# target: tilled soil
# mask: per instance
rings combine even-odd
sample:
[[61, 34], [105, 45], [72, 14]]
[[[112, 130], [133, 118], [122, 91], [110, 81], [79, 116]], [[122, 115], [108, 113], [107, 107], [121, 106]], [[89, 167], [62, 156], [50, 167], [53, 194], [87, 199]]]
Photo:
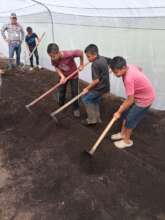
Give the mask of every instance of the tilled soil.
[[[109, 138], [112, 133], [119, 130], [120, 121], [115, 124], [92, 158], [88, 158], [83, 151], [90, 149], [120, 104], [123, 99], [113, 96], [107, 97], [102, 100], [101, 110], [103, 122], [101, 125], [89, 128], [81, 125], [80, 119], [74, 119], [72, 115], [71, 107], [58, 116], [58, 123], [56, 123], [49, 117], [49, 113], [57, 108], [57, 97], [56, 92], [40, 102], [35, 106], [31, 108], [33, 114], [30, 114], [24, 106], [54, 85], [57, 81], [54, 73], [45, 69], [31, 72], [22, 70], [8, 71], [2, 76], [3, 83], [1, 88], [0, 111], [0, 220], [165, 220], [165, 163], [164, 159], [165, 151], [165, 111], [150, 111], [136, 130], [133, 137], [135, 144], [132, 148], [125, 150], [119, 150], [115, 148]], [[0, 59], [0, 67], [4, 68], [6, 61]], [[85, 118], [85, 112], [83, 106], [81, 106], [82, 115], [81, 118]], [[81, 82], [80, 90], [83, 86]], [[70, 98], [69, 91], [68, 98]]]

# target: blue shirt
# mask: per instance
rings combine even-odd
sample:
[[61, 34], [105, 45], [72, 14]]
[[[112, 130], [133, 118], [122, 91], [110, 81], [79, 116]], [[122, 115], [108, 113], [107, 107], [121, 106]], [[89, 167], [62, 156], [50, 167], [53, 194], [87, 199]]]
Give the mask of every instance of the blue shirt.
[[29, 47], [33, 47], [33, 49], [36, 45], [36, 43], [35, 39], [39, 37], [34, 33], [31, 34], [33, 35], [28, 36], [30, 35], [26, 35], [25, 41], [28, 45]]

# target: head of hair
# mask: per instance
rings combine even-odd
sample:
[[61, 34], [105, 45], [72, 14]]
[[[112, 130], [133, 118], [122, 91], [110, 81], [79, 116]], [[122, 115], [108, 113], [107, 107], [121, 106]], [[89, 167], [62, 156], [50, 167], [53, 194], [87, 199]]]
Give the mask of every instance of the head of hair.
[[105, 58], [107, 62], [107, 63], [109, 67], [112, 60], [111, 58], [107, 57], [105, 57]]
[[110, 62], [110, 67], [112, 70], [117, 69], [122, 69], [122, 68], [127, 66], [127, 62], [126, 61], [123, 57], [119, 56], [117, 56], [113, 58]]
[[32, 32], [32, 29], [29, 25], [26, 29], [27, 32]]
[[47, 48], [47, 53], [50, 54], [52, 52], [59, 52], [59, 46], [55, 43], [50, 43]]
[[98, 55], [99, 51], [97, 46], [95, 44], [91, 44], [87, 46], [84, 51], [85, 53], [89, 53], [93, 55]]

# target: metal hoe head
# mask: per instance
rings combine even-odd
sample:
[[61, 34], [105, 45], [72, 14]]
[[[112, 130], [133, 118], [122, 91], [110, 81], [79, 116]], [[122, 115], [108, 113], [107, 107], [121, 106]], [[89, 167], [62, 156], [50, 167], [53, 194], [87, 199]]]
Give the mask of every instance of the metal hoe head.
[[90, 151], [84, 150], [83, 152], [85, 156], [89, 157], [87, 158], [92, 158], [93, 156], [93, 155]]
[[54, 117], [51, 113], [50, 115], [51, 117], [55, 123], [58, 123], [59, 121], [55, 115]]
[[25, 107], [30, 114], [32, 114], [32, 112], [29, 106], [26, 105]]

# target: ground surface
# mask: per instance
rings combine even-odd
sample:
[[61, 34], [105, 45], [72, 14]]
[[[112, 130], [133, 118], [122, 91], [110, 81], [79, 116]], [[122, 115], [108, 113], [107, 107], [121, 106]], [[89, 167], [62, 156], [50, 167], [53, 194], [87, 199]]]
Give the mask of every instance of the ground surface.
[[[48, 117], [48, 114], [57, 107], [55, 100], [57, 95], [53, 95], [39, 103], [33, 110], [34, 114], [30, 115], [27, 111], [24, 106], [52, 86], [56, 81], [54, 73], [44, 70], [31, 72], [13, 71], [3, 75], [3, 82], [1, 90], [0, 111], [0, 220], [165, 220], [165, 136], [165, 112], [152, 111], [145, 118], [134, 134], [135, 145], [131, 149], [118, 151], [109, 140], [110, 133], [100, 146], [94, 157], [91, 160], [82, 153], [84, 149], [89, 149], [95, 141], [121, 102], [120, 98], [110, 97], [103, 100], [102, 105], [103, 125], [91, 128], [87, 128], [81, 125], [79, 120], [75, 120], [72, 116], [70, 109], [59, 115], [60, 123], [56, 124]], [[113, 126], [111, 133], [118, 130], [120, 122]], [[0, 66], [4, 67], [5, 62], [0, 59]], [[82, 117], [86, 116], [82, 107]]]

